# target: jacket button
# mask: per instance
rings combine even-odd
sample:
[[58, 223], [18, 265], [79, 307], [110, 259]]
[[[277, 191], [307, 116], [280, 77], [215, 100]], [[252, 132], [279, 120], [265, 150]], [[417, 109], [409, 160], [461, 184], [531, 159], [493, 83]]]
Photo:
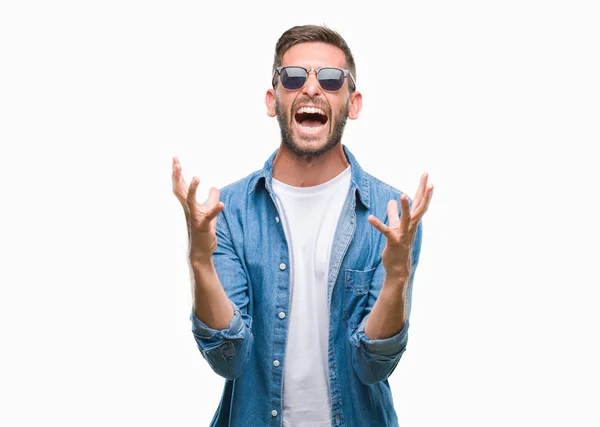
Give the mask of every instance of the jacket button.
[[271, 413], [272, 416], [275, 417], [276, 417], [278, 413], [277, 412], [276, 410], [272, 410]]
[[281, 263], [279, 266], [280, 270], [282, 270], [282, 271], [286, 269], [286, 267], [285, 263]]
[[286, 315], [285, 314], [284, 312], [280, 312], [278, 315], [278, 316], [280, 319], [284, 319]]

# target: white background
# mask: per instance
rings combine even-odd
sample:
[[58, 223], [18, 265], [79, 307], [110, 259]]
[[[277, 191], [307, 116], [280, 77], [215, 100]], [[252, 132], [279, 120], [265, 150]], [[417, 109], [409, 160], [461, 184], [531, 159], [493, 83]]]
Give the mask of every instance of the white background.
[[122, 1], [4, 1], [0, 7], [0, 182], [2, 186], [0, 296], [0, 426], [207, 426], [220, 400], [223, 381], [211, 371], [195, 346], [188, 319], [191, 303], [184, 216], [171, 188], [171, 158], [179, 155], [187, 180], [200, 175], [202, 196], [259, 168], [280, 143], [277, 121], [266, 116], [263, 100], [269, 86], [275, 42], [284, 30], [296, 24], [326, 24], [344, 35], [356, 57], [358, 87], [365, 99], [360, 119], [347, 124], [344, 141], [366, 170], [413, 196], [421, 173], [427, 171], [437, 189], [424, 222], [424, 243], [415, 285], [409, 347], [390, 381], [401, 426], [599, 426], [600, 374], [598, 294], [598, 154], [600, 139], [600, 39], [598, 6], [592, 1], [435, 1], [401, 2], [392, 7], [373, 2], [258, 2]]

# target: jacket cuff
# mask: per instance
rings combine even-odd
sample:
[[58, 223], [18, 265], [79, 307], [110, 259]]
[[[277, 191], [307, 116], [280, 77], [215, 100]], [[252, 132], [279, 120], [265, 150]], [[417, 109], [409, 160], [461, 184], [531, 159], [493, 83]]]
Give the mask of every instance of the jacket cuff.
[[383, 362], [387, 362], [398, 358], [406, 349], [408, 338], [409, 321], [407, 320], [403, 328], [395, 335], [387, 338], [374, 340], [368, 339], [364, 332], [364, 329], [368, 316], [366, 316], [358, 327], [356, 332], [350, 337], [350, 341], [355, 347], [360, 348], [369, 356], [376, 361]]
[[208, 350], [217, 346], [225, 340], [245, 339], [244, 319], [238, 307], [232, 302], [231, 303], [234, 310], [234, 315], [228, 327], [228, 328], [220, 330], [213, 329], [209, 327], [197, 317], [192, 308], [190, 319], [192, 323], [192, 332], [202, 350]]

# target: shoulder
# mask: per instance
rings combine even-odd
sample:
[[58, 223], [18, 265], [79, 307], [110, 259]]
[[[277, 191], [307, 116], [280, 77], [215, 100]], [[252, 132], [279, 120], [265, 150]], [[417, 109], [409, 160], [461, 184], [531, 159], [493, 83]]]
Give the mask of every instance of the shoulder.
[[261, 170], [257, 170], [240, 179], [225, 186], [220, 189], [221, 197], [221, 201], [237, 199], [239, 200], [241, 196], [246, 196], [251, 193], [255, 186], [257, 181], [260, 177], [261, 173]]
[[[397, 188], [381, 180], [369, 173], [363, 170], [363, 175], [365, 179], [369, 184], [369, 189], [371, 198], [374, 202], [379, 203], [382, 199], [389, 200], [393, 198], [399, 200], [399, 198], [404, 192]], [[409, 201], [412, 202], [412, 200], [409, 196]]]
[[[370, 200], [376, 204], [380, 204], [382, 199], [385, 199], [385, 203], [392, 198], [397, 199], [404, 193], [401, 190], [385, 182], [363, 169], [357, 159], [345, 145], [344, 150], [349, 162], [354, 169], [353, 172], [353, 179], [355, 184], [361, 192], [361, 197], [366, 197], [365, 201]], [[372, 205], [371, 201], [366, 203]]]
[[255, 210], [263, 199], [262, 196], [264, 195], [260, 188], [264, 188], [264, 170], [260, 169], [253, 172], [221, 188], [220, 189], [220, 201], [224, 203], [225, 209], [221, 212], [224, 219], [229, 220], [236, 218], [242, 222], [249, 212]]

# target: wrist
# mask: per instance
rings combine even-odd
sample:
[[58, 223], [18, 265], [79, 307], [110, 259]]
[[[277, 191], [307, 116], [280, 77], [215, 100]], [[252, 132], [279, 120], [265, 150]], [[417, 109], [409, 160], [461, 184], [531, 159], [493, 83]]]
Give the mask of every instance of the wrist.
[[394, 269], [387, 269], [385, 279], [391, 283], [395, 283], [399, 286], [409, 281], [410, 275], [409, 269], [405, 268], [398, 268]]
[[213, 263], [212, 256], [206, 257], [190, 256], [189, 261], [190, 266], [194, 272], [200, 272], [214, 269], [214, 265]]
[[392, 296], [394, 294], [399, 296], [403, 294], [408, 287], [409, 281], [408, 275], [404, 274], [391, 274], [387, 273], [382, 286], [382, 292], [384, 291]]

